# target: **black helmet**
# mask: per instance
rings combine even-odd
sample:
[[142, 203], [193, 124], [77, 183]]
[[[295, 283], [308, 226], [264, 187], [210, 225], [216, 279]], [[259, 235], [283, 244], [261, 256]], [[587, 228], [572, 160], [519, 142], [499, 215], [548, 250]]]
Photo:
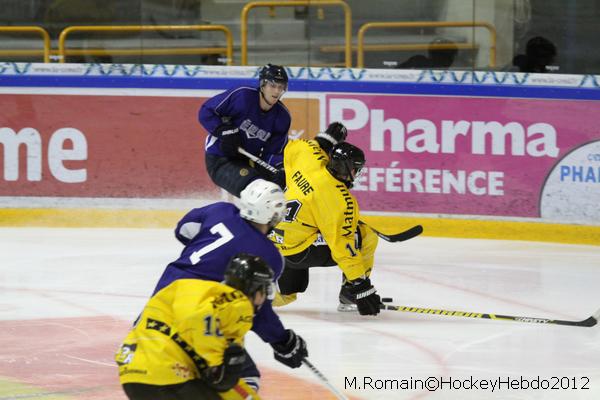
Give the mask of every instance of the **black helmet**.
[[259, 86], [263, 86], [266, 81], [271, 81], [283, 84], [287, 90], [288, 80], [288, 76], [285, 70], [282, 66], [277, 65], [267, 64], [260, 70], [259, 77]]
[[365, 164], [365, 157], [363, 151], [359, 148], [347, 142], [342, 142], [333, 146], [333, 147], [330, 153], [330, 158], [326, 168], [335, 178], [345, 183], [350, 189], [353, 185], [354, 179], [355, 179]]
[[263, 291], [266, 296], [270, 294], [269, 290], [271, 286], [274, 275], [273, 271], [262, 258], [250, 254], [240, 253], [231, 259], [225, 272], [225, 284], [241, 291], [249, 297], [252, 298], [256, 292]]

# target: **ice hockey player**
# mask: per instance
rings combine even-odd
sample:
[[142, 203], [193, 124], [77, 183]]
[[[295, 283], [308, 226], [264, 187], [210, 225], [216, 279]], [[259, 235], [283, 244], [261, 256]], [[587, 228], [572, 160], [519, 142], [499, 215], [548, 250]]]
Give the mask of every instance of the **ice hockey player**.
[[[167, 266], [155, 289], [156, 293], [178, 279], [199, 279], [219, 282], [223, 280], [228, 260], [235, 254], [246, 253], [261, 257], [274, 271], [274, 282], [280, 275], [283, 268], [283, 257], [266, 235], [281, 219], [285, 210], [285, 201], [283, 191], [275, 184], [262, 179], [254, 180], [242, 191], [239, 208], [230, 203], [220, 202], [192, 210], [185, 215], [178, 224], [175, 231], [176, 238], [185, 246], [178, 258]], [[254, 318], [252, 329], [261, 339], [271, 345], [276, 359], [291, 368], [298, 368], [307, 354], [306, 344], [303, 339], [292, 330], [286, 329], [273, 309], [270, 298], [258, 311]], [[260, 373], [248, 354], [242, 377], [258, 391]]]
[[[205, 160], [208, 173], [215, 184], [237, 197], [250, 182], [260, 177], [275, 182], [283, 188], [285, 182], [285, 174], [282, 168], [283, 150], [288, 141], [288, 132], [290, 128], [291, 118], [289, 111], [280, 100], [288, 86], [288, 75], [282, 66], [268, 64], [259, 71], [259, 87], [240, 87], [223, 92], [206, 101], [199, 110], [199, 121], [207, 131]], [[238, 146], [280, 170], [276, 173], [270, 172], [258, 165], [250, 164], [247, 158], [238, 153]]]
[[365, 163], [364, 153], [357, 147], [345, 141], [347, 130], [341, 123], [333, 122], [324, 133], [319, 133], [315, 140], [296, 140], [288, 143], [284, 155], [284, 164], [287, 175], [287, 211], [283, 221], [272, 231], [271, 238], [285, 257], [285, 269], [278, 281], [279, 292], [275, 304], [283, 305], [295, 300], [297, 294], [305, 291], [309, 282], [309, 268], [320, 266], [338, 266], [343, 272], [343, 281], [339, 296], [340, 304], [337, 310], [344, 311], [358, 310], [361, 315], [378, 315], [381, 302], [369, 277], [373, 266], [378, 237], [366, 225], [358, 223], [359, 206], [350, 189]]
[[241, 378], [246, 356], [243, 346], [244, 336], [251, 327], [255, 311], [260, 310], [272, 288], [273, 272], [261, 258], [247, 254], [237, 254], [228, 264], [222, 283], [197, 279], [179, 279], [172, 282], [151, 297], [136, 324], [127, 336], [116, 355], [122, 387], [130, 400], [197, 400], [258, 398], [255, 392]]

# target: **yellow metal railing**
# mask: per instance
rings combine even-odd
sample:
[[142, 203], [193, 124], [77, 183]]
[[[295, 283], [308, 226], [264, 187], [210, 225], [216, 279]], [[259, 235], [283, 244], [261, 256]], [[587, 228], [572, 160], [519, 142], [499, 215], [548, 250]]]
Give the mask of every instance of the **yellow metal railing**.
[[[445, 44], [441, 43], [437, 44], [417, 43], [407, 43], [405, 44], [369, 44], [363, 45], [364, 52], [376, 52], [399, 51], [405, 51], [426, 50], [430, 49], [437, 50], [453, 49], [464, 50], [474, 50], [479, 48], [478, 44], [470, 43], [463, 43]], [[338, 53], [344, 51], [344, 46], [340, 45], [324, 45], [319, 48], [322, 53]], [[353, 44], [352, 49], [353, 52], [357, 51], [357, 46]]]
[[[357, 44], [357, 68], [364, 68], [364, 51], [368, 47], [364, 45], [364, 35], [367, 30], [377, 28], [415, 28], [438, 27], [455, 27], [459, 28], [468, 27], [479, 27], [486, 28], [490, 34], [490, 52], [489, 67], [495, 67], [496, 61], [496, 44], [497, 40], [496, 29], [492, 24], [485, 22], [470, 21], [460, 22], [424, 21], [414, 21], [412, 22], [372, 22], [363, 24], [358, 31]], [[441, 43], [432, 45], [420, 44], [405, 44], [396, 46], [406, 46], [408, 47], [398, 49], [404, 50], [423, 49], [440, 49], [459, 48], [461, 46]]]
[[37, 26], [10, 26], [12, 27], [0, 26], [0, 32], [28, 33], [35, 33], [41, 35], [43, 42], [43, 50], [13, 49], [4, 49], [0, 50], [0, 56], [32, 56], [43, 55], [44, 61], [46, 63], [50, 61], [50, 54], [51, 48], [50, 41], [50, 37], [46, 30]]
[[[225, 53], [227, 58], [227, 65], [233, 65], [233, 40], [231, 32], [228, 28], [222, 25], [136, 25], [126, 26], [73, 26], [65, 28], [59, 35], [59, 51], [58, 51], [60, 62], [64, 64], [66, 56], [71, 55], [164, 55], [221, 54]], [[226, 37], [226, 47], [213, 47], [207, 48], [201, 47], [159, 48], [113, 49], [94, 48], [86, 49], [67, 49], [65, 43], [68, 36], [75, 32], [143, 32], [145, 31], [222, 31]]]
[[292, 0], [288, 1], [256, 1], [246, 4], [242, 10], [241, 15], [241, 66], [247, 65], [248, 51], [248, 13], [252, 8], [263, 7], [267, 7], [272, 10], [276, 7], [286, 7], [309, 6], [317, 7], [330, 6], [340, 6], [343, 8], [345, 17], [345, 30], [344, 28], [345, 44], [344, 50], [345, 54], [345, 67], [350, 68], [352, 63], [351, 43], [352, 41], [351, 27], [352, 17], [351, 10], [348, 4], [342, 0]]

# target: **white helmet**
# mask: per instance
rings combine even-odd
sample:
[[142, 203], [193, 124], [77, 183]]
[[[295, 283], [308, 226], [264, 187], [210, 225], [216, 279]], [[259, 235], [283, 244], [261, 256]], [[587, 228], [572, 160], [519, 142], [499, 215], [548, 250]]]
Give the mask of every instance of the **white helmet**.
[[286, 206], [285, 198], [282, 189], [274, 183], [261, 179], [253, 180], [241, 193], [240, 198], [240, 216], [244, 219], [262, 224], [266, 224], [272, 227], [276, 225], [282, 220]]

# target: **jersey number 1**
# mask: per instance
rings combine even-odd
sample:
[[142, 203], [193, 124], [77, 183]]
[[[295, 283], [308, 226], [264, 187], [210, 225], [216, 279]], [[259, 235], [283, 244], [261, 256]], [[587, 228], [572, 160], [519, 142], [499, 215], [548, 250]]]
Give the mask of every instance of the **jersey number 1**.
[[217, 240], [210, 244], [192, 253], [190, 257], [190, 261], [195, 265], [200, 261], [201, 257], [208, 253], [225, 244], [234, 238], [234, 236], [228, 228], [222, 223], [219, 223], [215, 225], [210, 229], [210, 233], [221, 236]]

